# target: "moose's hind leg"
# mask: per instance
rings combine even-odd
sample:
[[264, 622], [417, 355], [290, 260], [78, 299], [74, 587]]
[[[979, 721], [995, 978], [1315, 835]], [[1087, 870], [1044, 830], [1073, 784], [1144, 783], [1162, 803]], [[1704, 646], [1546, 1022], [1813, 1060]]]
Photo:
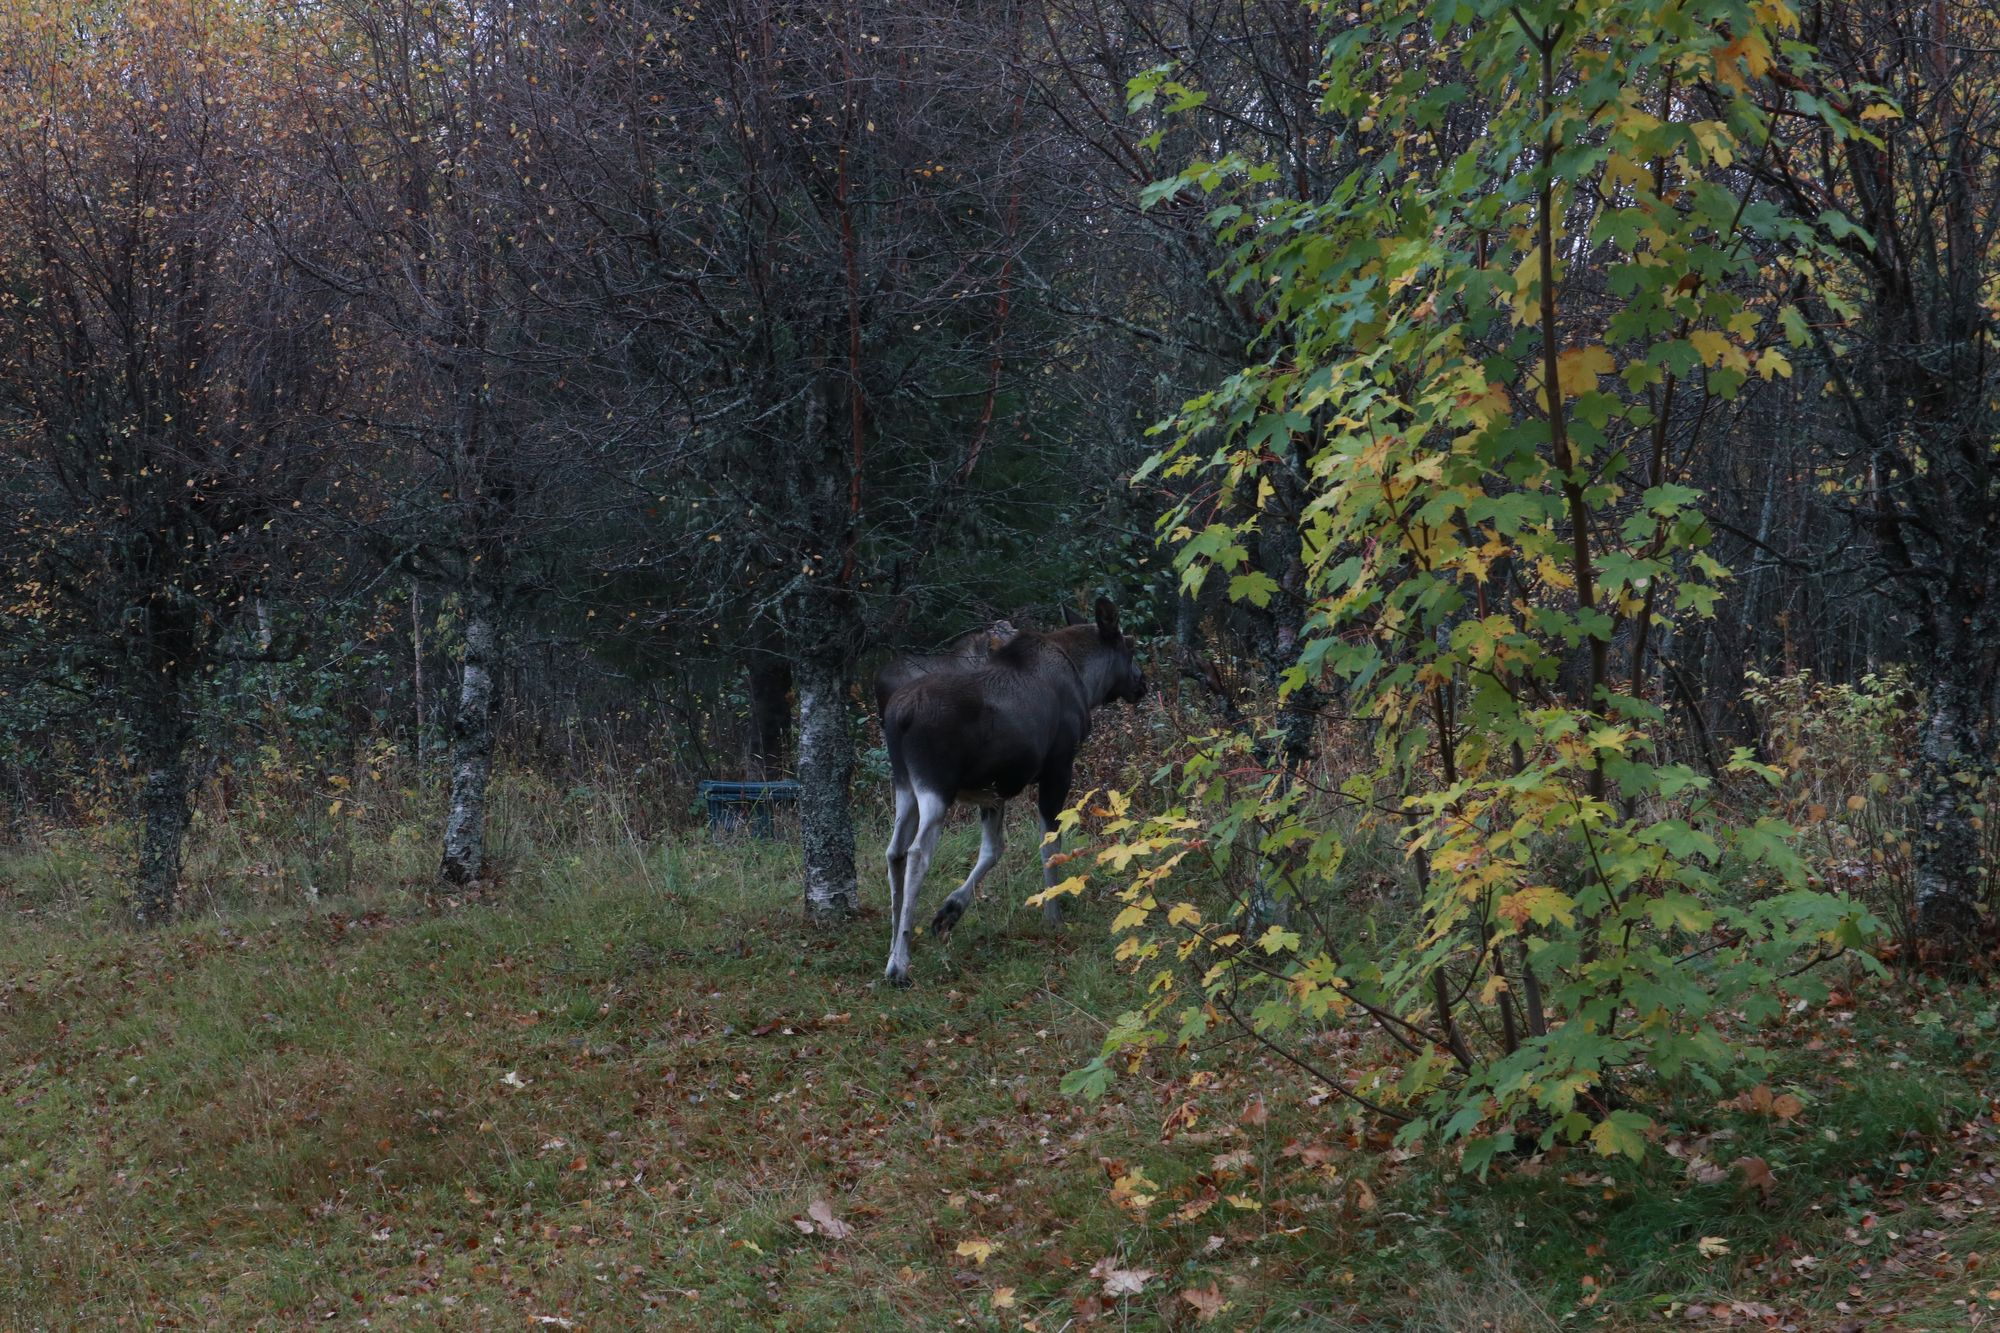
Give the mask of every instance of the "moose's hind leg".
[[942, 935], [953, 929], [971, 903], [982, 880], [1004, 852], [1004, 802], [980, 806], [982, 841], [979, 856], [969, 876], [961, 886], [944, 900], [934, 917], [931, 926], [934, 935]]
[[916, 811], [916, 831], [903, 868], [903, 889], [895, 920], [891, 950], [884, 976], [893, 986], [909, 985], [909, 946], [915, 923], [917, 902], [922, 883], [935, 851], [948, 801], [943, 796], [919, 788], [914, 792]]
[[890, 893], [890, 918], [893, 934], [901, 919], [908, 852], [917, 832], [918, 810], [914, 794], [908, 787], [899, 785], [894, 788], [894, 812], [891, 837], [886, 851], [887, 870]]

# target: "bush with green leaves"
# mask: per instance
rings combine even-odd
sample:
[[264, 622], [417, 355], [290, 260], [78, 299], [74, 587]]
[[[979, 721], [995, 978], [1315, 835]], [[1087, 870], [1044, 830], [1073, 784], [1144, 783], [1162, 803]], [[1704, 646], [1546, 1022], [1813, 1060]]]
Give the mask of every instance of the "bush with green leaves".
[[[1494, 4], [1395, 0], [1329, 17], [1323, 74], [1327, 145], [1350, 169], [1329, 198], [1286, 198], [1284, 164], [1239, 155], [1197, 163], [1151, 190], [1151, 202], [1208, 195], [1233, 286], [1260, 294], [1270, 317], [1251, 364], [1185, 405], [1151, 467], [1189, 497], [1164, 525], [1188, 590], [1214, 576], [1257, 605], [1287, 592], [1247, 557], [1275, 465], [1307, 478], [1312, 496], [1296, 529], [1306, 626], [1282, 689], [1327, 688], [1366, 730], [1374, 761], [1331, 794], [1262, 765], [1243, 736], [1194, 743], [1179, 764], [1177, 800], [1148, 818], [1117, 797], [1094, 807], [1098, 868], [1120, 882], [1119, 955], [1154, 973], [1148, 1006], [1122, 1017], [1072, 1090], [1101, 1089], [1119, 1066], [1233, 1023], [1418, 1139], [1461, 1144], [1468, 1170], [1527, 1140], [1641, 1156], [1660, 1087], [1719, 1088], [1785, 992], [1811, 993], [1815, 966], [1864, 942], [1876, 926], [1856, 901], [1809, 888], [1787, 824], [1719, 794], [1716, 777], [1670, 760], [1656, 663], [1678, 620], [1709, 616], [1728, 585], [1686, 463], [1712, 414], [1751, 378], [1790, 375], [1785, 349], [1808, 336], [1786, 287], [1813, 244], [1730, 165], [1769, 146], [1774, 49], [1800, 63], [1796, 14], [1780, 0]], [[1351, 935], [1349, 846], [1388, 828], [1401, 843], [1415, 891], [1409, 919], [1364, 941]], [[1377, 1024], [1394, 1059], [1354, 1074], [1334, 1068], [1330, 1033], [1348, 1019]], [[1198, 104], [1198, 71], [1156, 70], [1133, 83], [1138, 111]], [[1277, 889], [1276, 914], [1219, 890], [1248, 858]], [[1740, 751], [1726, 770], [1733, 785], [1773, 783], [1780, 774]], [[1861, 132], [1818, 104], [1793, 106], [1837, 136]]]
[[[1907, 963], [1920, 953], [1923, 939], [1917, 847], [1922, 837], [1921, 730], [1929, 705], [1905, 668], [1891, 667], [1849, 683], [1826, 680], [1806, 669], [1774, 677], [1749, 671], [1746, 699], [1758, 717], [1767, 748], [1785, 775], [1779, 794], [1785, 816], [1800, 829], [1805, 848], [1824, 881], [1860, 898], [1889, 927], [1899, 959]], [[2000, 782], [1989, 773], [1962, 771], [1955, 775], [1955, 797], [1976, 833], [1975, 908], [1988, 919], [2000, 905], [2000, 827], [1988, 815], [2000, 799]]]

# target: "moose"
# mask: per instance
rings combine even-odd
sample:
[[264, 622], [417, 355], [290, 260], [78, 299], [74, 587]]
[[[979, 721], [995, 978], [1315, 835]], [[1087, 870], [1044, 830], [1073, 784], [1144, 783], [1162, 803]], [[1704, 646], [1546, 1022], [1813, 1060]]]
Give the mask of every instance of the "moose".
[[[1044, 834], [1042, 852], [1044, 887], [1054, 885], [1057, 816], [1068, 800], [1076, 752], [1089, 733], [1093, 709], [1117, 699], [1137, 704], [1147, 687], [1136, 660], [1136, 642], [1121, 631], [1116, 607], [1100, 597], [1093, 621], [1046, 632], [1019, 631], [988, 651], [945, 666], [876, 682], [894, 789], [894, 825], [887, 852], [893, 938], [884, 977], [894, 986], [909, 985], [909, 953], [921, 885], [930, 866], [946, 812], [959, 800], [979, 807], [983, 842], [968, 879], [940, 905], [930, 925], [935, 935], [954, 928], [1004, 849], [1005, 803], [1033, 783]], [[1060, 924], [1061, 906], [1051, 899], [1043, 907], [1046, 923]]]

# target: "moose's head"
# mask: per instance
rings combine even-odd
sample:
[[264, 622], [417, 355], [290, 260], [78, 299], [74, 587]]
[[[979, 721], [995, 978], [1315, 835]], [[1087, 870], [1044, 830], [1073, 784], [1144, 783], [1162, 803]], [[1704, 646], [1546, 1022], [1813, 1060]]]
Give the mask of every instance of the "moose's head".
[[[1111, 672], [1112, 690], [1108, 698], [1136, 704], [1145, 696], [1146, 682], [1137, 660], [1137, 641], [1121, 631], [1116, 607], [1108, 598], [1098, 597], [1095, 606], [1095, 622], [1099, 641], [1111, 656]], [[1065, 622], [1073, 626], [1088, 623], [1080, 613], [1071, 608], [1065, 608]]]

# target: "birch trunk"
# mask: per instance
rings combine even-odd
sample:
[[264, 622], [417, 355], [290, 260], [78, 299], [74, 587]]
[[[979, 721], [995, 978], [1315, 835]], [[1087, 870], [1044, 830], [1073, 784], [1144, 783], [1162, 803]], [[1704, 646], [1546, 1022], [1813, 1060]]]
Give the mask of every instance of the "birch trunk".
[[413, 734], [412, 751], [420, 777], [423, 773], [424, 763], [425, 694], [423, 664], [423, 643], [421, 605], [421, 585], [413, 580], [410, 593], [412, 662], [414, 685], [414, 715], [415, 729]]
[[1921, 731], [1918, 760], [1918, 835], [1914, 849], [1917, 875], [1916, 924], [1926, 939], [1950, 946], [1960, 945], [1978, 922], [1982, 842], [1974, 820], [1986, 764], [1980, 750], [1977, 704], [1963, 684], [1940, 671], [1932, 683], [1930, 709]]
[[817, 925], [833, 924], [859, 910], [850, 792], [854, 763], [852, 737], [845, 704], [843, 672], [835, 665], [807, 660], [797, 664], [795, 675], [799, 715], [798, 724], [801, 836], [807, 916]]
[[499, 663], [499, 638], [494, 608], [489, 597], [476, 596], [466, 623], [461, 688], [453, 723], [449, 809], [445, 827], [441, 875], [450, 884], [465, 885], [482, 880], [485, 868], [485, 816], [494, 740], [493, 717], [494, 681]]

